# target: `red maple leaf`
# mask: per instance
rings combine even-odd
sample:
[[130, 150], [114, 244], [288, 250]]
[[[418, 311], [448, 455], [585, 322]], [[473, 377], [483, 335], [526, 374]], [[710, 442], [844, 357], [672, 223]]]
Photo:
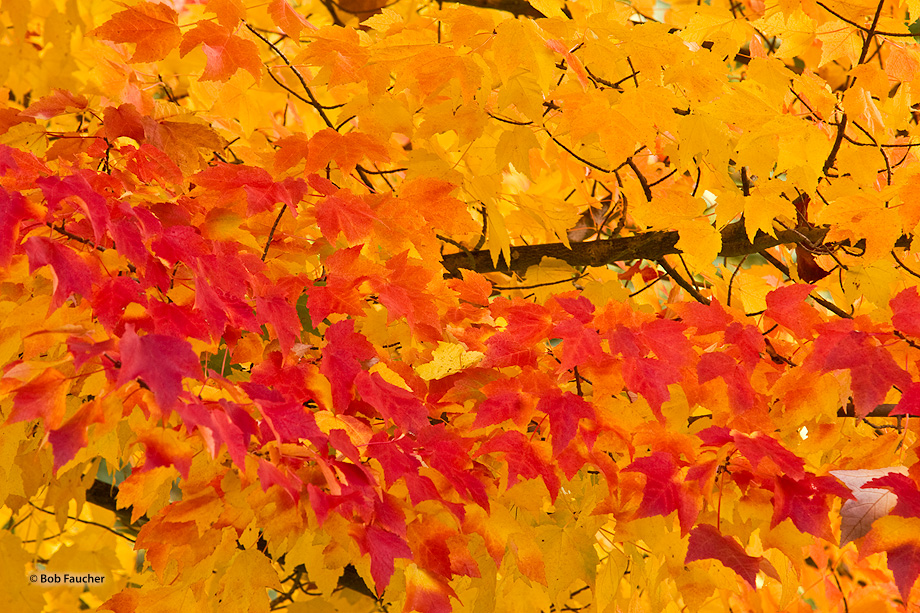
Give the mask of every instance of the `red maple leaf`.
[[9, 267], [15, 249], [18, 245], [20, 222], [29, 217], [28, 202], [20, 192], [9, 192], [0, 186], [0, 267], [5, 268]]
[[780, 475], [773, 480], [774, 503], [774, 511], [771, 523], [771, 529], [788, 517], [799, 530], [829, 541], [833, 540], [829, 515], [830, 509], [829, 496], [836, 496], [847, 499], [854, 498], [849, 489], [833, 476], [819, 477], [807, 472], [805, 477], [798, 480]]
[[885, 488], [890, 490], [897, 498], [895, 505], [888, 513], [905, 517], [920, 517], [920, 491], [916, 482], [907, 475], [892, 472], [882, 477], [874, 479], [864, 484], [862, 488]]
[[641, 503], [636, 515], [639, 519], [658, 515], [666, 516], [677, 510], [682, 535], [688, 532], [698, 516], [700, 509], [699, 502], [685, 491], [681, 484], [677, 466], [670, 453], [656, 451], [649, 456], [638, 458], [622, 471], [627, 472], [640, 472], [646, 476], [646, 482]]
[[920, 383], [915, 383], [911, 382], [906, 388], [902, 390], [902, 396], [895, 408], [891, 410], [890, 415], [894, 416], [899, 415], [909, 415], [920, 416]]
[[410, 392], [385, 381], [378, 373], [369, 373], [363, 370], [358, 372], [354, 380], [354, 384], [362, 399], [377, 410], [382, 416], [408, 432], [417, 432], [428, 424], [428, 411], [418, 398]]
[[54, 457], [54, 467], [55, 471], [75, 457], [78, 451], [86, 446], [88, 441], [87, 434], [87, 429], [91, 424], [104, 422], [104, 415], [101, 403], [94, 401], [90, 401], [82, 405], [73, 416], [57, 429], [48, 432], [48, 439], [52, 446]]
[[145, 139], [144, 116], [140, 113], [135, 105], [130, 103], [123, 103], [117, 107], [107, 106], [103, 112], [103, 124], [106, 138], [111, 141], [123, 136], [130, 138], [141, 144]]
[[133, 326], [129, 325], [120, 340], [121, 369], [118, 378], [118, 385], [122, 385], [131, 379], [140, 378], [152, 390], [160, 407], [165, 410], [171, 409], [177, 400], [182, 388], [183, 377], [199, 378], [201, 369], [197, 356], [192, 350], [190, 343], [182, 339], [158, 334], [149, 334], [142, 337], [135, 334]]
[[664, 420], [661, 410], [661, 405], [671, 397], [667, 385], [680, 381], [680, 372], [671, 365], [658, 359], [641, 357], [643, 358], [628, 358], [624, 360], [622, 370], [625, 383], [628, 389], [643, 396], [658, 419]]
[[804, 468], [804, 461], [781, 445], [777, 440], [760, 432], [749, 434], [723, 427], [713, 426], [700, 431], [698, 435], [707, 446], [721, 446], [732, 442], [751, 465], [753, 471], [761, 476], [772, 477], [784, 475], [795, 480], [802, 480], [806, 475]]
[[733, 570], [753, 588], [756, 588], [756, 575], [761, 566], [762, 558], [748, 555], [740, 544], [730, 537], [721, 535], [716, 527], [706, 524], [702, 524], [697, 526], [691, 531], [685, 563], [698, 560], [713, 559], [720, 561], [728, 568]]
[[890, 300], [889, 304], [892, 311], [892, 323], [895, 329], [912, 336], [920, 336], [920, 298], [917, 287], [913, 286], [907, 289], [902, 291]]
[[284, 466], [279, 467], [263, 458], [259, 458], [257, 473], [263, 491], [267, 491], [272, 485], [278, 485], [284, 489], [295, 503], [299, 502], [302, 489], [303, 483], [297, 475], [291, 472]]
[[476, 455], [487, 453], [502, 453], [508, 466], [508, 487], [513, 486], [519, 478], [530, 479], [541, 477], [549, 492], [552, 500], [555, 501], [560, 485], [560, 480], [546, 452], [539, 448], [521, 432], [512, 430], [500, 434], [484, 443], [480, 448]]
[[180, 473], [184, 479], [188, 479], [192, 462], [193, 452], [191, 448], [182, 444], [173, 436], [168, 436], [172, 431], [149, 431], [138, 434], [138, 442], [144, 445], [145, 449], [143, 465], [134, 469], [137, 474], [162, 466], [174, 466]]
[[412, 558], [412, 552], [405, 540], [398, 535], [371, 524], [360, 531], [356, 539], [363, 553], [369, 553], [371, 560], [371, 573], [378, 595], [382, 594], [384, 590], [388, 585], [394, 571], [394, 564], [395, 558]]
[[570, 318], [556, 324], [552, 330], [552, 336], [562, 339], [562, 356], [557, 371], [564, 372], [574, 367], [590, 362], [599, 362], [605, 355], [601, 347], [600, 337], [595, 329], [574, 318]]
[[334, 408], [341, 411], [347, 408], [351, 399], [351, 389], [356, 377], [363, 369], [362, 364], [376, 356], [376, 352], [371, 344], [362, 334], [354, 332], [354, 320], [344, 320], [335, 323], [328, 327], [325, 334], [326, 344], [322, 351], [322, 359], [319, 371], [329, 380]]
[[722, 378], [727, 386], [730, 406], [736, 411], [741, 412], [749, 410], [754, 406], [757, 400], [756, 393], [752, 387], [749, 378], [742, 367], [727, 352], [715, 351], [702, 354], [697, 365], [698, 379], [701, 385], [718, 377]]
[[822, 325], [812, 353], [805, 362], [806, 366], [825, 372], [843, 369], [850, 370], [852, 395], [856, 416], [862, 418], [883, 401], [888, 391], [893, 385], [903, 389], [911, 384], [911, 376], [897, 364], [887, 349], [874, 342], [873, 334], [853, 329], [854, 325], [852, 320], [843, 320]]
[[484, 276], [474, 271], [468, 270], [462, 270], [462, 279], [455, 278], [448, 280], [448, 286], [457, 293], [460, 300], [479, 306], [488, 306], [493, 289], [493, 284]]
[[22, 116], [32, 117], [40, 119], [48, 119], [57, 116], [66, 112], [81, 111], [87, 108], [89, 104], [88, 99], [84, 96], [60, 89], [55, 89], [49, 94], [36, 101], [31, 103], [27, 109], [21, 112]]
[[550, 396], [544, 396], [537, 405], [537, 409], [549, 415], [552, 440], [553, 457], [558, 456], [568, 445], [577, 432], [579, 419], [595, 419], [595, 408], [582, 398], [570, 392], [565, 392], [561, 394]]
[[814, 285], [798, 284], [779, 288], [768, 293], [766, 297], [767, 310], [764, 314], [791, 331], [798, 337], [803, 338], [811, 336], [815, 325], [821, 323], [822, 319], [815, 309], [805, 304], [805, 300], [814, 288]]
[[72, 294], [79, 294], [88, 298], [91, 293], [92, 270], [86, 262], [74, 251], [47, 238], [32, 236], [25, 243], [25, 251], [29, 259], [29, 274], [46, 265], [50, 266], [52, 272], [53, 288], [53, 295], [48, 309], [49, 314], [55, 310]]
[[271, 324], [274, 329], [283, 353], [287, 354], [296, 342], [300, 341], [302, 326], [295, 307], [284, 293], [282, 289], [277, 286], [268, 286], [256, 296], [256, 310], [260, 320]]
[[895, 579], [896, 584], [905, 602], [907, 602], [912, 587], [920, 573], [920, 544], [913, 543], [903, 545], [887, 550], [888, 565]]
[[178, 14], [173, 8], [166, 4], [143, 1], [134, 6], [113, 15], [111, 19], [91, 32], [93, 36], [118, 43], [136, 43], [135, 52], [129, 61], [134, 62], [154, 62], [162, 59], [179, 44], [181, 33], [178, 24]]
[[57, 428], [64, 416], [65, 411], [64, 396], [67, 389], [66, 385], [68, 381], [59, 371], [53, 368], [48, 368], [32, 380], [19, 386], [12, 390], [13, 402], [13, 407], [7, 419], [7, 423], [12, 423], [42, 418], [45, 422], [46, 429], [52, 430]]
[[442, 424], [427, 427], [418, 434], [416, 451], [431, 467], [440, 472], [461, 496], [476, 503], [488, 512], [489, 500], [485, 487], [476, 474], [484, 471], [471, 460], [470, 453], [473, 441], [459, 437], [446, 429]]
[[387, 309], [389, 322], [404, 317], [412, 330], [427, 339], [436, 340], [440, 338], [440, 321], [437, 310], [428, 287], [433, 275], [430, 269], [409, 263], [408, 252], [404, 251], [390, 258], [387, 264], [389, 275], [385, 278], [372, 281], [372, 285], [377, 292], [380, 301]]
[[[411, 450], [404, 450], [399, 442], [392, 440], [386, 432], [378, 431], [367, 444], [365, 452], [368, 457], [379, 461], [384, 472], [385, 482], [388, 488], [401, 477], [408, 477], [412, 472], [417, 472], [421, 465], [419, 461], [411, 454]], [[401, 438], [400, 441], [408, 441], [408, 438]]]
[[167, 154], [156, 147], [145, 142], [139, 148], [128, 154], [127, 159], [127, 169], [143, 183], [151, 183], [156, 182], [165, 187], [183, 182], [183, 173]]
[[93, 190], [86, 178], [80, 174], [75, 174], [64, 178], [56, 177], [39, 178], [36, 182], [41, 189], [50, 209], [57, 210], [64, 199], [74, 198], [70, 201], [78, 205], [90, 221], [92, 226], [96, 244], [101, 242], [106, 232], [109, 219], [109, 214], [105, 198]]
[[206, 20], [197, 21], [196, 27], [185, 34], [179, 47], [180, 57], [184, 57], [194, 48], [201, 45], [207, 59], [206, 66], [200, 80], [226, 81], [240, 69], [248, 71], [257, 83], [261, 82], [262, 65], [258, 48], [254, 42], [242, 38], [234, 34], [232, 29]]
[[683, 321], [687, 326], [696, 328], [697, 335], [706, 335], [725, 330], [733, 320], [732, 316], [727, 312], [717, 300], [713, 299], [709, 305], [693, 302], [673, 305], [674, 309], [680, 314]]
[[522, 409], [522, 398], [519, 391], [511, 390], [502, 390], [489, 393], [486, 399], [476, 407], [476, 415], [473, 425], [474, 429], [497, 424], [509, 419], [513, 420], [518, 417]]

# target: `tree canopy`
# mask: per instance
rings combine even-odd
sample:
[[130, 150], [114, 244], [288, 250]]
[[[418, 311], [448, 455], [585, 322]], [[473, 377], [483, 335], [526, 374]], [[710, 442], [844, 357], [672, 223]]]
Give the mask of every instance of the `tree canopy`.
[[887, 0], [562, 1], [184, 0], [10, 0], [0, 6], [0, 529], [0, 610], [17, 611], [393, 611], [448, 612], [917, 611], [920, 600], [920, 429], [920, 260], [911, 245], [920, 217], [919, 38], [920, 4]]

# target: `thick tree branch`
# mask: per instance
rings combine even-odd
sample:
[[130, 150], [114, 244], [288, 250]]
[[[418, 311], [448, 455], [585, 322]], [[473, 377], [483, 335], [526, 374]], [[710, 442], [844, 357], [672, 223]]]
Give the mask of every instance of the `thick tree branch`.
[[[511, 263], [510, 267], [501, 256], [497, 265], [493, 264], [490, 253], [487, 249], [445, 255], [442, 260], [445, 269], [452, 275], [458, 275], [460, 269], [470, 269], [480, 273], [492, 272], [523, 273], [531, 266], [539, 265], [543, 257], [550, 257], [562, 260], [573, 266], [603, 266], [610, 263], [641, 259], [658, 260], [667, 255], [681, 253], [676, 247], [679, 237], [678, 231], [657, 231], [622, 237], [587, 242], [571, 243], [571, 250], [562, 243], [516, 246], [511, 247]], [[753, 243], [748, 241], [742, 221], [727, 225], [722, 232], [723, 247], [719, 254], [723, 257], [737, 257], [753, 254], [776, 245], [803, 243], [820, 244], [829, 229], [825, 227], [808, 229], [778, 230], [776, 238], [759, 232]]]
[[547, 17], [525, 0], [454, 0], [455, 3], [473, 7], [497, 10], [507, 12], [517, 16], [522, 16], [536, 19]]

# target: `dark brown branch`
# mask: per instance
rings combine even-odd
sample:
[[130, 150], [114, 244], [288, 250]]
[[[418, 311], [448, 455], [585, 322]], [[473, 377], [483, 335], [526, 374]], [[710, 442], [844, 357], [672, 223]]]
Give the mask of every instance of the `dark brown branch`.
[[700, 293], [696, 287], [690, 282], [682, 278], [680, 274], [672, 267], [667, 262], [663, 257], [656, 261], [660, 267], [664, 269], [668, 276], [674, 280], [678, 285], [686, 291], [697, 301], [704, 305], [708, 305], [712, 302]]
[[[451, 275], [459, 275], [459, 269], [470, 269], [480, 273], [495, 272], [512, 272], [523, 273], [531, 266], [538, 265], [544, 256], [562, 260], [573, 266], [602, 266], [615, 262], [641, 259], [660, 260], [663, 256], [680, 253], [676, 246], [680, 237], [677, 231], [656, 231], [631, 236], [577, 243], [571, 243], [571, 249], [562, 243], [535, 245], [511, 246], [511, 266], [501, 257], [497, 265], [493, 265], [489, 250], [478, 250], [467, 253], [462, 252], [445, 255], [442, 260], [443, 266]], [[722, 230], [722, 249], [719, 255], [725, 257], [738, 257], [755, 253], [782, 244], [794, 244], [805, 242], [820, 244], [829, 228], [818, 228], [791, 230], [778, 230], [776, 238], [759, 232], [753, 243], [749, 242], [742, 222], [734, 222]]]
[[525, 0], [453, 0], [458, 4], [480, 8], [497, 10], [510, 13], [518, 17], [528, 17], [536, 19], [547, 17]]
[[913, 38], [915, 35], [911, 33], [900, 33], [876, 31], [872, 29], [862, 26], [844, 17], [831, 9], [822, 2], [819, 1], [815, 3], [820, 6], [833, 15], [842, 21], [858, 29], [871, 35], [877, 35], [890, 37]]
[[[880, 404], [870, 411], [865, 417], [894, 417], [889, 414], [897, 406], [894, 404]], [[851, 401], [846, 407], [838, 409], [837, 413], [838, 417], [856, 417], [855, 408]]]

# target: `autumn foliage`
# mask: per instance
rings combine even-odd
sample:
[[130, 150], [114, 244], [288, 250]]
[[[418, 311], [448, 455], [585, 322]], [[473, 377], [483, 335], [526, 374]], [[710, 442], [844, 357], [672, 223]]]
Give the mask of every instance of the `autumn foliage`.
[[[918, 4], [894, 0], [652, 2], [475, 0], [461, 2], [201, 1], [15, 0], [0, 7], [0, 572], [0, 611], [208, 611], [651, 611], [918, 611], [920, 581], [920, 264], [911, 244], [920, 219]], [[35, 584], [32, 577], [65, 572], [102, 574], [104, 582], [85, 586]]]

